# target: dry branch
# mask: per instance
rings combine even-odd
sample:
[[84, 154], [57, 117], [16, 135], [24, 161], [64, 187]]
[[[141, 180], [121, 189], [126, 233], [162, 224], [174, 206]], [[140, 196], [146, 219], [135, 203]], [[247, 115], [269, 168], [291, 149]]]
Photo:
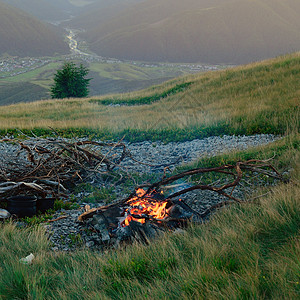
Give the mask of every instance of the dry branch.
[[62, 219], [65, 219], [69, 217], [65, 215], [63, 216], [61, 216], [57, 218], [50, 220], [45, 221], [45, 223], [50, 223], [58, 221]]
[[[0, 142], [13, 144], [15, 148], [14, 153], [10, 153], [7, 157], [0, 159], [0, 184], [4, 183], [8, 183], [6, 187], [0, 185], [0, 195], [9, 196], [20, 193], [23, 187], [30, 188], [31, 183], [31, 192], [35, 191], [45, 194], [50, 194], [57, 197], [64, 196], [69, 186], [84, 178], [95, 177], [110, 173], [113, 170], [127, 157], [132, 158], [131, 154], [127, 149], [124, 143], [120, 142], [116, 143], [108, 143], [92, 141], [71, 141], [60, 138], [30, 138], [25, 140], [11, 139], [6, 139], [0, 140]], [[11, 181], [19, 185], [10, 185]], [[39, 188], [35, 188], [38, 184]]]
[[[242, 200], [232, 196], [232, 192], [240, 182], [243, 176], [243, 171], [249, 171], [269, 176], [283, 181], [284, 180], [281, 174], [277, 171], [275, 167], [268, 163], [270, 161], [254, 160], [248, 160], [250, 161], [238, 162], [234, 165], [227, 165], [211, 168], [198, 168], [183, 172], [167, 178], [164, 173], [163, 179], [151, 185], [143, 185], [136, 187], [136, 190], [147, 187], [148, 188], [145, 194], [139, 198], [134, 191], [128, 197], [112, 204], [95, 208], [80, 215], [78, 220], [83, 221], [91, 217], [95, 214], [105, 211], [116, 206], [121, 206], [134, 197], [138, 197], [139, 199], [143, 199], [148, 197], [161, 188], [166, 186], [180, 179], [186, 178], [195, 175], [207, 173], [219, 173], [227, 175], [234, 176], [234, 179], [230, 182], [217, 187], [218, 180], [215, 184], [208, 185], [200, 184], [192, 186], [170, 195], [165, 200], [170, 200], [193, 190], [207, 190], [215, 192], [229, 199], [212, 206], [201, 214], [196, 213], [202, 218], [208, 215], [212, 211], [219, 207], [236, 202], [241, 203]], [[225, 191], [232, 188], [231, 194]]]

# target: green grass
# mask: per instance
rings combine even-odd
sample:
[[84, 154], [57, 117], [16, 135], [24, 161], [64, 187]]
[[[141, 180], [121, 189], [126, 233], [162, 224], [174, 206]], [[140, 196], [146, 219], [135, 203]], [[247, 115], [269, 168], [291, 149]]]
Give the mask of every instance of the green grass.
[[82, 201], [82, 202], [91, 203], [96, 203], [103, 202], [106, 204], [108, 204], [115, 200], [117, 200], [117, 196], [114, 190], [114, 187], [96, 187], [91, 184], [87, 183], [81, 183], [76, 186], [75, 189], [74, 193], [82, 192], [86, 192], [90, 193], [89, 195], [84, 197]]
[[[154, 130], [154, 129], [146, 131], [126, 129], [118, 132], [112, 132], [105, 129], [101, 130], [86, 128], [67, 128], [63, 129], [57, 128], [55, 133], [50, 128], [44, 128], [22, 129], [23, 133], [29, 136], [35, 135], [40, 136], [56, 136], [56, 133], [63, 137], [83, 137], [91, 139], [95, 138], [105, 140], [120, 140], [125, 136], [125, 140], [132, 142], [140, 142], [146, 140], [169, 142], [177, 142], [204, 138], [210, 136], [217, 136], [234, 134], [238, 134], [237, 131], [232, 130], [228, 125], [224, 124], [222, 127], [221, 123], [219, 126], [207, 127], [196, 127], [184, 129], [173, 128], [175, 129]], [[7, 134], [20, 135], [20, 129], [0, 129], [0, 136], [4, 136]], [[53, 117], [58, 119], [62, 116], [53, 114]], [[240, 130], [239, 134], [244, 134], [246, 133]], [[272, 131], [268, 133], [280, 133]]]
[[[214, 135], [235, 134], [249, 134], [263, 133], [284, 134], [290, 126], [300, 128], [299, 114], [300, 110], [300, 92], [299, 87], [300, 57], [298, 52], [294, 54], [280, 57], [275, 59], [223, 71], [211, 72], [176, 79], [148, 89], [127, 94], [119, 94], [83, 99], [49, 100], [1, 107], [0, 118], [0, 128], [5, 131], [17, 128], [49, 133], [48, 127], [56, 128], [60, 133], [73, 134], [77, 136], [88, 135], [111, 139], [116, 139], [125, 136], [126, 140], [134, 141], [147, 139], [168, 141], [175, 140], [186, 140]], [[118, 107], [106, 105], [112, 103], [123, 105]]]
[[96, 103], [104, 105], [118, 104], [121, 105], [136, 105], [151, 104], [158, 101], [168, 97], [169, 96], [179, 93], [183, 91], [189, 86], [193, 83], [191, 82], [184, 82], [186, 83], [177, 84], [173, 87], [167, 90], [165, 90], [159, 93], [155, 93], [148, 96], [145, 96], [133, 99], [104, 99], [100, 100], [96, 99], [92, 99], [91, 98], [90, 103]]
[[[14, 224], [0, 224], [0, 299], [7, 299], [173, 299], [298, 299], [300, 295], [300, 226], [300, 170], [299, 133], [295, 132], [273, 144], [255, 149], [203, 159], [196, 166], [214, 166], [252, 158], [265, 159], [275, 154], [273, 164], [282, 171], [290, 168], [292, 177], [289, 184], [281, 184], [268, 190], [268, 195], [243, 204], [235, 204], [221, 210], [211, 218], [209, 222], [199, 225], [190, 226], [184, 234], [166, 234], [147, 246], [136, 244], [121, 250], [113, 250], [101, 254], [87, 250], [70, 253], [55, 253], [49, 252], [50, 245], [41, 227], [37, 226], [19, 230]], [[31, 253], [37, 256], [32, 265], [19, 264], [19, 259]], [[72, 236], [74, 243], [82, 243], [78, 236]], [[262, 191], [254, 191], [256, 196], [266, 192]]]
[[[222, 210], [207, 223], [200, 226], [192, 226], [183, 234], [167, 234], [148, 246], [134, 245], [121, 251], [115, 250], [101, 255], [88, 251], [70, 253], [48, 254], [49, 244], [41, 229], [37, 227], [28, 229], [17, 229], [11, 224], [1, 225], [0, 238], [0, 258], [2, 262], [0, 269], [0, 296], [4, 299], [130, 299], [248, 299], [297, 299], [300, 294], [300, 269], [299, 258], [300, 254], [299, 233], [300, 215], [299, 194], [299, 165], [293, 176], [294, 183], [274, 187], [267, 197], [261, 198], [252, 203], [231, 206]], [[20, 264], [18, 260], [32, 252], [37, 257], [31, 266]], [[287, 147], [286, 155], [293, 153], [293, 162], [297, 156], [299, 164], [299, 153]]]

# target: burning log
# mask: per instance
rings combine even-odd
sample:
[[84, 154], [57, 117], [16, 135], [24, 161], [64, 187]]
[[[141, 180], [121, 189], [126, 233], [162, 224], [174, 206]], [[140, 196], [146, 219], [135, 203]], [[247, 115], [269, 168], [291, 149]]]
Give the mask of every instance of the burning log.
[[[234, 165], [225, 165], [220, 167], [210, 168], [199, 168], [180, 173], [161, 180], [151, 185], [138, 187], [129, 197], [112, 204], [89, 210], [80, 215], [78, 219], [81, 222], [93, 218], [94, 227], [99, 234], [104, 236], [105, 243], [109, 243], [112, 240], [116, 240], [117, 244], [123, 241], [134, 240], [145, 242], [158, 234], [163, 230], [171, 230], [185, 226], [190, 222], [201, 223], [206, 216], [216, 209], [235, 202], [242, 203], [244, 200], [232, 197], [232, 192], [240, 182], [243, 176], [243, 171], [249, 171], [267, 175], [276, 179], [284, 180], [281, 175], [268, 161], [252, 160], [243, 162], [239, 162]], [[178, 180], [189, 176], [213, 172], [227, 175], [235, 177], [229, 182], [218, 186], [212, 185], [198, 184], [166, 196], [162, 192], [163, 187]], [[210, 207], [201, 213], [194, 210], [183, 201], [181, 199], [175, 200], [179, 196], [197, 189], [212, 191], [224, 196], [228, 199]], [[226, 191], [231, 188], [231, 192]]]

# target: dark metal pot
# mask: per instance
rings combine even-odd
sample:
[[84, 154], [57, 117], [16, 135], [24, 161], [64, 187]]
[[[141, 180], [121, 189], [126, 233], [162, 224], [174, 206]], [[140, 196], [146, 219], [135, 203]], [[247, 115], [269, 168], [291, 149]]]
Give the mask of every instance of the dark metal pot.
[[31, 217], [36, 214], [36, 204], [37, 200], [36, 196], [13, 196], [15, 197], [10, 197], [8, 200], [8, 205], [7, 209], [12, 215], [16, 215], [21, 218], [26, 217]]
[[43, 213], [45, 213], [47, 210], [55, 208], [54, 207], [54, 203], [56, 199], [57, 198], [41, 198], [37, 199], [37, 211], [39, 211]]

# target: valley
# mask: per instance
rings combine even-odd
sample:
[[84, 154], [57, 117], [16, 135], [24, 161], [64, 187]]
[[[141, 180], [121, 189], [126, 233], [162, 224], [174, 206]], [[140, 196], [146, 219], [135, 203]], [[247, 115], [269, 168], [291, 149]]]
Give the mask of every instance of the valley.
[[[87, 65], [91, 71], [90, 76], [94, 79], [91, 81], [90, 96], [111, 93], [127, 92], [145, 88], [154, 84], [158, 84], [176, 77], [194, 73], [224, 69], [231, 66], [222, 65], [171, 63], [151, 63], [139, 61], [125, 60], [100, 56], [89, 51], [86, 42], [78, 38], [78, 34], [80, 30], [66, 28], [65, 38], [69, 46], [70, 54], [61, 56], [51, 57], [28, 57], [10, 56], [6, 55], [0, 58], [0, 105], [5, 105], [13, 103], [33, 101], [49, 98], [49, 91], [54, 74], [59, 67], [66, 61], [70, 60]], [[20, 83], [29, 87], [33, 85], [40, 91], [32, 95], [21, 95], [17, 91], [14, 95], [14, 90], [19, 91], [17, 87]], [[29, 91], [26, 87], [24, 93]]]
[[[233, 66], [299, 50], [299, 4], [296, 0], [278, 1], [263, 0], [255, 1], [243, 0], [225, 1], [189, 0], [185, 5], [180, 1], [167, 0], [163, 3], [156, 0], [143, 1], [139, 0], [89, 1], [53, 1], [43, 0], [44, 6], [36, 0], [28, 0], [28, 7], [22, 1], [16, 0], [12, 2], [13, 7], [1, 2], [1, 18], [0, 35], [3, 42], [0, 59], [0, 105], [48, 99], [54, 73], [65, 61], [72, 60], [76, 63], [84, 63], [90, 70], [90, 96], [118, 93], [125, 93], [156, 85], [174, 78], [196, 73], [223, 69]], [[255, 28], [248, 25], [254, 22], [251, 16], [255, 16]], [[8, 35], [18, 37], [14, 43]], [[22, 26], [16, 21], [20, 18]]]

